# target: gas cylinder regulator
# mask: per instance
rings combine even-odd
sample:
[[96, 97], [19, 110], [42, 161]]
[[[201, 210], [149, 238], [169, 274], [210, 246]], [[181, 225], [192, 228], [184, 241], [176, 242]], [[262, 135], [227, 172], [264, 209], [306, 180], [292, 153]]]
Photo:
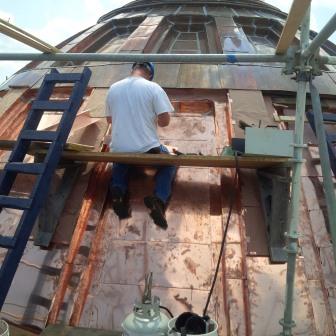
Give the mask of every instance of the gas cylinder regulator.
[[[148, 273], [145, 278], [145, 288], [141, 303], [136, 302], [134, 305], [133, 312], [126, 317], [122, 324], [123, 336], [185, 336], [194, 335], [217, 336], [218, 324], [208, 317], [202, 317], [190, 312], [186, 312], [177, 317], [174, 318], [170, 311], [166, 307], [160, 306], [160, 299], [156, 296], [152, 297], [151, 291], [152, 289], [152, 273]], [[165, 309], [171, 317], [170, 320], [160, 309]]]
[[133, 312], [127, 316], [125, 320], [122, 322], [123, 336], [164, 336], [168, 335], [168, 326], [169, 318], [165, 314], [161, 312], [160, 307], [160, 299], [156, 296], [152, 297], [151, 291], [152, 287], [152, 272], [146, 276], [145, 281], [145, 288], [141, 303], [136, 302], [134, 305]]

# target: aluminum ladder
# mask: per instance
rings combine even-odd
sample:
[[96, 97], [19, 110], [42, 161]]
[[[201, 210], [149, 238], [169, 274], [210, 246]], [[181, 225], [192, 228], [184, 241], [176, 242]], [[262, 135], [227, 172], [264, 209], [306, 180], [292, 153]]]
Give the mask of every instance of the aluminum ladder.
[[[32, 105], [18, 138], [0, 179], [0, 211], [4, 208], [18, 209], [23, 211], [14, 236], [0, 236], [0, 247], [8, 250], [0, 268], [0, 311], [4, 303], [35, 222], [47, 196], [51, 180], [60, 159], [61, 155], [87, 87], [91, 74], [90, 68], [84, 68], [83, 73], [60, 73], [54, 69], [45, 77], [35, 100]], [[29, 198], [15, 197], [9, 194], [16, 178], [19, 173], [24, 174], [36, 175], [36, 179]], [[29, 150], [30, 145], [35, 141], [50, 143], [42, 163], [25, 163], [24, 159]], [[37, 130], [40, 121], [45, 111], [61, 111], [62, 115], [57, 131], [43, 131]], [[68, 100], [50, 100], [56, 84], [64, 83], [73, 84], [72, 91]]]

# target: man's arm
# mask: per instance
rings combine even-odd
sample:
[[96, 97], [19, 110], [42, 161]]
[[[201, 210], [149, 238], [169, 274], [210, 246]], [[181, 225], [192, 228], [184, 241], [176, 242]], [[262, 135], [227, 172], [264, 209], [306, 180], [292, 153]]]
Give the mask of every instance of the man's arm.
[[157, 120], [158, 126], [163, 127], [165, 127], [169, 125], [170, 121], [170, 114], [168, 113], [174, 112], [174, 109], [166, 93], [159, 85], [155, 85], [155, 93], [153, 101], [154, 110], [157, 116]]
[[158, 125], [161, 127], [165, 127], [169, 125], [170, 121], [170, 116], [168, 112], [165, 112], [158, 115], [158, 117], [157, 122], [158, 120]]

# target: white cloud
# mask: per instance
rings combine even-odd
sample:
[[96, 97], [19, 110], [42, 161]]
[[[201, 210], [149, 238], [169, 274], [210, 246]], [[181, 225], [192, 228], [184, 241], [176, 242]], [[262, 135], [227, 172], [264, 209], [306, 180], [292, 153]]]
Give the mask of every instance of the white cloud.
[[106, 13], [107, 10], [104, 7], [101, 1], [99, 0], [84, 0], [84, 9], [87, 14], [89, 14], [90, 20], [95, 21], [90, 23], [92, 24], [97, 21], [99, 17]]
[[71, 18], [63, 16], [55, 16], [44, 26], [38, 29], [35, 29], [28, 31], [32, 34], [50, 44], [55, 45], [61, 42], [72, 35], [91, 25], [85, 21], [75, 20]]
[[13, 23], [14, 23], [14, 15], [8, 12], [7, 12], [0, 10], [0, 18], [8, 22]]

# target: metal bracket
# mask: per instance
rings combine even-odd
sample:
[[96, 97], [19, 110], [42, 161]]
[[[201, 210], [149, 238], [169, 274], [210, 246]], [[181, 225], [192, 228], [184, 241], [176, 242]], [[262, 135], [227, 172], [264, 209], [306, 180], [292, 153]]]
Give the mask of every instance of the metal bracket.
[[295, 148], [308, 148], [308, 145], [306, 144], [300, 144], [292, 143], [291, 146], [293, 146]]
[[296, 72], [296, 68], [300, 63], [300, 55], [299, 48], [297, 47], [293, 47], [293, 46], [288, 48], [286, 56], [287, 56], [287, 62], [285, 63], [285, 67], [283, 68], [282, 73], [286, 75], [290, 75]]
[[286, 243], [287, 217], [289, 207], [290, 189], [290, 185], [291, 179], [289, 175], [289, 168], [272, 168], [270, 169], [261, 169], [257, 170], [257, 174], [259, 181], [263, 213], [267, 224], [267, 233], [269, 244], [270, 258], [273, 263], [283, 263], [287, 261], [287, 254], [285, 250]]
[[302, 50], [299, 49], [299, 47], [293, 47], [288, 48], [287, 55], [287, 61], [284, 68], [283, 67], [282, 73], [286, 75], [290, 75], [295, 74], [293, 78], [297, 81], [308, 81], [316, 76], [322, 75], [320, 60], [318, 50], [314, 55], [309, 57], [305, 60], [303, 65], [301, 54]]

